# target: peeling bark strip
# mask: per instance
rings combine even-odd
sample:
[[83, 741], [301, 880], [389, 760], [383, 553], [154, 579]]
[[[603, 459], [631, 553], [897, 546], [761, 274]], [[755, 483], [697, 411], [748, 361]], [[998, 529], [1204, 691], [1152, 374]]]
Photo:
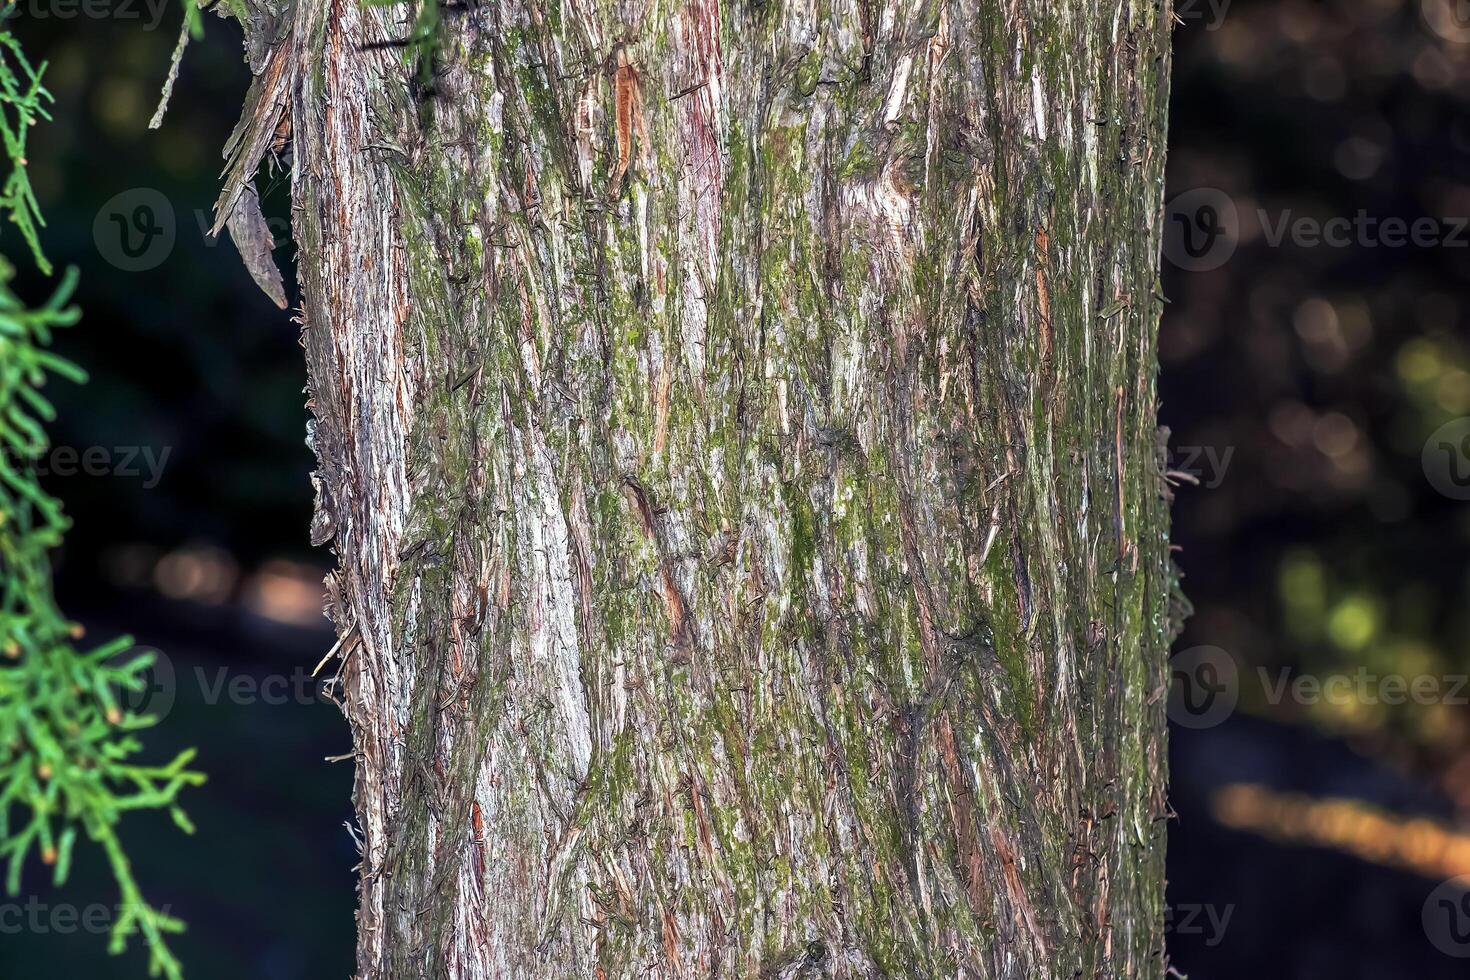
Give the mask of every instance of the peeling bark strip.
[[297, 0], [288, 30], [257, 60], [260, 82], [235, 146], [231, 180], [242, 184], [286, 104], [293, 136], [295, 209], [321, 514], [314, 525], [340, 556], [329, 609], [340, 630], [361, 634], [340, 676], [355, 740], [361, 837], [360, 978], [896, 977], [1114, 978], [1163, 974], [1164, 700], [1170, 585], [1167, 514], [1155, 449], [1155, 335], [1169, 28], [1168, 4], [1082, 0], [674, 0], [670, 3], [502, 0], [446, 5], [431, 92], [398, 54], [411, 12], [345, 0]]

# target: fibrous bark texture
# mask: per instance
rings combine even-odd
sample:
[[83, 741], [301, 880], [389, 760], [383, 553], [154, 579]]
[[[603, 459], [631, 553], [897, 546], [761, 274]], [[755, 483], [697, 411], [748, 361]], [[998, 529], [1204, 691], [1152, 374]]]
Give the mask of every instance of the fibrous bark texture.
[[355, 738], [361, 848], [358, 973], [366, 978], [1137, 977], [1163, 974], [1164, 692], [1171, 566], [1155, 429], [1155, 334], [1170, 12], [1153, 0], [487, 0], [440, 5], [437, 18], [347, 0], [300, 0], [257, 68], [253, 113], [290, 117], [294, 200], [320, 499], [315, 530], [339, 555], [329, 610], [342, 634], [341, 689]]

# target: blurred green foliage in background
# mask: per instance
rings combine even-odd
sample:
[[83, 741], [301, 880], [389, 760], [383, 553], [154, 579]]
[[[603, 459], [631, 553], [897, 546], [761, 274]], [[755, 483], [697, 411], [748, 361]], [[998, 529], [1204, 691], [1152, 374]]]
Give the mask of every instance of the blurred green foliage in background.
[[[1187, 591], [1199, 609], [1181, 643], [1223, 646], [1242, 664], [1241, 704], [1274, 720], [1312, 725], [1347, 739], [1363, 754], [1439, 787], [1470, 817], [1470, 690], [1450, 691], [1470, 669], [1470, 510], [1428, 480], [1421, 456], [1435, 430], [1470, 413], [1470, 129], [1470, 32], [1450, 29], [1441, 0], [1234, 0], [1217, 21], [1181, 27], [1170, 144], [1169, 197], [1209, 187], [1228, 194], [1239, 216], [1239, 242], [1229, 260], [1209, 271], [1164, 268], [1168, 307], [1161, 334], [1163, 417], [1176, 445], [1234, 452], [1217, 486], [1182, 489], [1175, 513]], [[1353, 696], [1296, 698], [1272, 694], [1280, 678], [1348, 679]], [[1355, 223], [1344, 244], [1298, 239], [1280, 229], [1344, 219]], [[1393, 243], [1378, 231], [1388, 219], [1434, 222], [1432, 241]], [[1378, 697], [1388, 677], [1439, 684], [1439, 696]]]

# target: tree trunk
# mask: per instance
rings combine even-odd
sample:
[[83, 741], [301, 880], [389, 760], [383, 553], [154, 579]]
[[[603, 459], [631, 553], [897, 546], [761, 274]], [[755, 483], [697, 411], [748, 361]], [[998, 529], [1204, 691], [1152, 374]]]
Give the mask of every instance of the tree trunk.
[[341, 565], [329, 580], [330, 613], [342, 635], [341, 692], [355, 738], [361, 862], [359, 978], [1135, 977], [1163, 975], [1166, 654], [1172, 574], [1155, 417], [1157, 286], [1170, 20], [1168, 4], [1079, 0], [680, 0], [674, 3], [494, 0], [422, 8], [409, 45], [410, 13], [351, 0], [300, 0], [256, 74], [293, 129], [295, 217], [319, 495], [316, 539], [331, 539]]

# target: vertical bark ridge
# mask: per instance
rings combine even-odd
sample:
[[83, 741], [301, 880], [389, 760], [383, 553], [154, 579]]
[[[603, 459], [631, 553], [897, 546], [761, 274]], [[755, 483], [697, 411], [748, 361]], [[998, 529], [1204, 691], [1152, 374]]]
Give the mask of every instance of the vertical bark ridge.
[[387, 42], [404, 34], [403, 12], [335, 0], [299, 0], [292, 40], [306, 69], [294, 86], [295, 196], [321, 514], [340, 559], [330, 611], [347, 640], [341, 683], [356, 742], [361, 833], [360, 977], [1112, 977], [1162, 974], [1165, 654], [1171, 564], [1155, 434], [1154, 347], [1170, 12], [1151, 2], [881, 0], [502, 0], [448, 8], [432, 91], [424, 92]]

